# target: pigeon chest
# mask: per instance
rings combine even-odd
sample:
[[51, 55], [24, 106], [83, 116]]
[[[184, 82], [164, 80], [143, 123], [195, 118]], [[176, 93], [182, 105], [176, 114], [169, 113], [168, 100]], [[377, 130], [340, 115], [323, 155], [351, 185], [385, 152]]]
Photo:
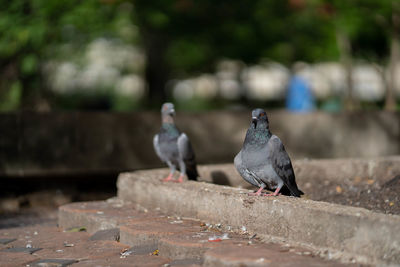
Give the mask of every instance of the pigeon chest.
[[177, 137], [173, 137], [160, 135], [160, 138], [159, 143], [160, 151], [164, 158], [168, 160], [173, 161], [177, 160], [179, 156], [179, 153], [177, 143]]
[[280, 184], [282, 180], [275, 171], [270, 161], [269, 157], [269, 153], [264, 148], [259, 150], [254, 150], [250, 152], [246, 153], [246, 151], [242, 155], [242, 161], [246, 167], [246, 171], [255, 179], [264, 183], [268, 185], [269, 188], [274, 189]]

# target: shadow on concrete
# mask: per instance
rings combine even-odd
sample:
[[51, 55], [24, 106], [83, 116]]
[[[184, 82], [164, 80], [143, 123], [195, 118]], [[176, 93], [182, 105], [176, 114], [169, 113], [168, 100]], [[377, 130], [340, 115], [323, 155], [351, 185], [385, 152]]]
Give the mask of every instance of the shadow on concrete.
[[212, 183], [220, 185], [225, 185], [230, 186], [232, 185], [229, 178], [225, 173], [226, 172], [220, 171], [212, 171], [211, 174]]

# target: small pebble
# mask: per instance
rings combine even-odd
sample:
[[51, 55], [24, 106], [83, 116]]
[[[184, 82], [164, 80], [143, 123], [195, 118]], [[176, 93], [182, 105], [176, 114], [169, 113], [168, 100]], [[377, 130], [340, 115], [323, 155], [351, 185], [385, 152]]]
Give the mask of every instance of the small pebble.
[[74, 244], [70, 243], [64, 242], [64, 246], [67, 247], [74, 247]]
[[180, 224], [184, 222], [181, 220], [176, 220], [169, 223], [172, 224]]

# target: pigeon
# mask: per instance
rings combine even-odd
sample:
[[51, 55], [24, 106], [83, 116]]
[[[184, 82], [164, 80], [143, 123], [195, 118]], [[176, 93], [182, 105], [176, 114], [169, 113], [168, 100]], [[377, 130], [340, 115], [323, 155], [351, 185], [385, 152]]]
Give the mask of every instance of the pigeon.
[[244, 180], [255, 186], [259, 187], [258, 191], [250, 194], [260, 196], [262, 190], [266, 188], [272, 190], [276, 191], [272, 194], [261, 194], [264, 196], [275, 196], [279, 195], [281, 190], [291, 196], [298, 197], [304, 193], [298, 189], [295, 179], [295, 176], [291, 162], [282, 142], [277, 136], [272, 134], [269, 129], [269, 123], [266, 112], [262, 109], [254, 109], [252, 112], [252, 121], [247, 133], [241, 150], [234, 159], [234, 165]]
[[170, 169], [170, 174], [162, 181], [173, 181], [173, 174], [177, 168], [180, 172], [180, 176], [175, 182], [183, 183], [183, 178], [186, 174], [189, 180], [197, 180], [198, 174], [196, 164], [195, 155], [188, 137], [185, 133], [183, 133], [175, 126], [174, 121], [175, 112], [173, 103], [164, 103], [161, 108], [162, 120], [162, 125], [159, 133], [154, 136], [153, 143], [155, 151], [159, 158], [168, 165]]

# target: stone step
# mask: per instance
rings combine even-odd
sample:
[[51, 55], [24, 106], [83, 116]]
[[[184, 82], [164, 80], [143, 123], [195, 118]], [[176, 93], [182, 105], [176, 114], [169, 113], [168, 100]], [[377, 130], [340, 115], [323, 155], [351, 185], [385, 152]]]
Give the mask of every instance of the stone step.
[[[312, 251], [294, 247], [283, 246], [276, 244], [259, 242], [256, 237], [250, 237], [245, 231], [241, 234], [230, 231], [221, 231], [221, 226], [206, 224], [197, 220], [164, 215], [157, 211], [138, 210], [137, 205], [129, 203], [122, 203], [114, 200], [107, 202], [74, 203], [62, 206], [60, 209], [59, 226], [65, 228], [79, 229], [83, 227], [89, 229], [94, 232], [100, 230], [104, 232], [104, 227], [110, 226], [119, 228], [121, 246], [128, 245], [129, 249], [134, 257], [147, 256], [157, 254], [160, 259], [169, 259], [168, 266], [228, 266], [232, 265], [243, 266], [284, 266], [289, 263], [295, 264], [299, 263], [303, 266], [341, 266], [338, 261], [328, 261], [314, 255]], [[261, 258], [267, 259], [272, 258], [277, 259], [277, 254], [284, 258], [283, 263], [277, 260], [276, 262], [266, 260], [262, 262]], [[81, 261], [78, 263], [85, 267], [88, 262], [95, 264], [93, 257], [90, 261]], [[240, 251], [245, 248], [246, 253], [250, 251], [247, 256]], [[114, 220], [109, 224], [104, 222], [108, 220]], [[99, 223], [100, 216], [104, 223]], [[105, 243], [114, 241], [101, 241]], [[92, 235], [97, 236], [98, 232]], [[229, 253], [233, 250], [234, 254]]]
[[[118, 180], [118, 197], [122, 200], [139, 204], [150, 210], [161, 210], [168, 214], [174, 214], [178, 216], [196, 218], [214, 224], [221, 224], [225, 227], [238, 230], [243, 227], [252, 234], [256, 234], [265, 241], [286, 242], [298, 246], [309, 247], [326, 256], [336, 258], [346, 262], [355, 262], [367, 264], [400, 264], [400, 247], [397, 242], [400, 238], [400, 216], [375, 213], [365, 209], [284, 196], [274, 197], [260, 197], [248, 196], [248, 190], [223, 186], [202, 182], [189, 181], [181, 184], [160, 182], [160, 179], [168, 174], [168, 170], [164, 169], [122, 173]], [[218, 171], [217, 164], [213, 170]]]

